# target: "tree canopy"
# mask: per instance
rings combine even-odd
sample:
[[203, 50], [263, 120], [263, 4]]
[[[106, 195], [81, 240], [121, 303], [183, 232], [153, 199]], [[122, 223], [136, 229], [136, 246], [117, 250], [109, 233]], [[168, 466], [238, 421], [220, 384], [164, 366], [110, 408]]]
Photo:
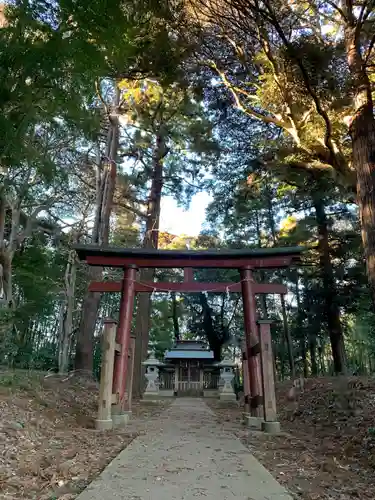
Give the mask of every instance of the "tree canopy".
[[[55, 368], [63, 372], [74, 369], [98, 373], [99, 343], [103, 317], [119, 315], [119, 295], [87, 292], [89, 281], [122, 279], [119, 270], [88, 268], [78, 263], [72, 246], [77, 243], [153, 248], [249, 248], [306, 245], [302, 267], [285, 272], [260, 271], [255, 278], [260, 282], [285, 282], [289, 290], [288, 296], [259, 296], [257, 311], [260, 317], [272, 317], [276, 370], [281, 378], [298, 373], [370, 372], [374, 369], [375, 211], [374, 167], [375, 131], [373, 107], [375, 50], [375, 3], [371, 0], [352, 2], [226, 0], [142, 1], [47, 2], [40, 0], [7, 3], [0, 8], [0, 257], [1, 299], [0, 362], [20, 367]], [[141, 363], [152, 344], [160, 357], [176, 338], [206, 339], [219, 360], [224, 351], [237, 356], [243, 337], [242, 299], [236, 294], [140, 294], [132, 327], [137, 333], [136, 384], [142, 385]], [[203, 191], [211, 196], [201, 234], [187, 234], [182, 220], [180, 234], [170, 234], [161, 224], [162, 199], [168, 196], [187, 209], [194, 195]], [[203, 281], [240, 281], [238, 272], [201, 270], [194, 277]], [[182, 280], [179, 270], [143, 271], [139, 280]]]

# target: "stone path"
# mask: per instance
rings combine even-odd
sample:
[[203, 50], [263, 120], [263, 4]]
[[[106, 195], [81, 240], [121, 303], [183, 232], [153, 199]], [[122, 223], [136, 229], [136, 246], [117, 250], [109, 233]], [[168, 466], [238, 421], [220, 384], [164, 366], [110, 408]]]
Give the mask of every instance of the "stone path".
[[147, 432], [133, 441], [76, 500], [108, 500], [112, 499], [141, 500], [227, 500], [232, 499], [255, 500], [291, 500], [291, 498], [273, 477], [249, 452], [234, 435], [216, 425], [213, 413], [201, 399], [178, 399], [160, 416], [149, 422]]

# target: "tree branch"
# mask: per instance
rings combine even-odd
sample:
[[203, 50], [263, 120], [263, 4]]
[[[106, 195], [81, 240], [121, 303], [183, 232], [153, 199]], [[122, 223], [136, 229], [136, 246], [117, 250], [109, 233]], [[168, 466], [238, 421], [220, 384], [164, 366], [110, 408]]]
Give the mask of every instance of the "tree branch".
[[329, 4], [332, 8], [338, 12], [345, 22], [349, 21], [345, 14], [343, 10], [336, 4], [332, 1], [330, 0], [326, 0], [327, 4]]
[[369, 44], [368, 48], [364, 57], [364, 65], [366, 68], [369, 59], [371, 55], [372, 49], [374, 48], [375, 42], [375, 34], [374, 34], [371, 39]]
[[139, 217], [147, 219], [148, 215], [140, 210], [136, 208], [121, 202], [115, 202], [114, 205], [117, 206], [118, 206], [132, 212]]
[[[16, 240], [16, 247], [22, 244], [25, 239], [30, 236], [32, 232], [37, 221], [37, 217], [39, 213], [43, 211], [47, 211], [57, 200], [57, 198], [53, 198], [43, 204], [39, 205], [28, 217], [25, 229], [19, 234]], [[18, 219], [19, 221], [19, 216]]]
[[321, 116], [325, 123], [325, 134], [324, 143], [330, 153], [332, 164], [341, 172], [341, 165], [337, 160], [333, 144], [332, 143], [332, 126], [328, 114], [324, 109], [316, 92], [312, 87], [309, 76], [305, 67], [300, 58], [293, 47], [289, 42], [273, 11], [267, 0], [266, 5], [272, 24], [276, 30], [290, 55], [295, 61], [300, 69], [303, 80], [307, 90], [313, 100], [317, 113]]
[[179, 182], [188, 184], [191, 187], [198, 190], [201, 190], [205, 187], [203, 186], [198, 186], [189, 182], [186, 178], [182, 178], [175, 176], [164, 176], [163, 179], [164, 181], [168, 182], [168, 180], [173, 181], [175, 181], [174, 180]]
[[109, 114], [109, 109], [107, 104], [104, 99], [101, 93], [100, 88], [98, 81], [95, 81], [95, 85], [96, 93], [103, 106], [108, 119], [110, 112]]
[[225, 86], [230, 92], [235, 102], [237, 108], [245, 114], [252, 117], [269, 124], [273, 124], [282, 128], [286, 130], [286, 124], [281, 120], [277, 118], [272, 116], [264, 115], [250, 108], [244, 106], [239, 98], [238, 93], [242, 93], [246, 92], [234, 86], [230, 83], [227, 77], [224, 72], [219, 69], [214, 61], [210, 61], [209, 66], [216, 71], [222, 82]]
[[282, 84], [280, 76], [279, 68], [277, 62], [272, 53], [270, 44], [267, 32], [262, 28], [264, 27], [259, 27], [259, 38], [263, 46], [263, 50], [271, 65], [273, 70], [273, 74], [274, 80], [279, 90], [286, 105], [287, 109], [287, 114], [293, 130], [290, 134], [298, 145], [300, 144], [300, 140], [298, 131], [295, 120], [293, 116], [292, 109], [292, 100], [289, 96], [288, 92]]
[[234, 309], [231, 317], [227, 324], [228, 331], [230, 326], [233, 321], [234, 318], [237, 311], [238, 304], [240, 300], [240, 297], [238, 297], [235, 303]]

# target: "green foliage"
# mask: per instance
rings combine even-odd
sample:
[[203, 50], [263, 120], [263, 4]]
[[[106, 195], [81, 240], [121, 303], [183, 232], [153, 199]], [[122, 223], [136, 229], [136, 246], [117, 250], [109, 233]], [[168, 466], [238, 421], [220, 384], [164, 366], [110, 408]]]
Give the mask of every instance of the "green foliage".
[[[10, 325], [2, 340], [0, 357], [8, 363], [22, 368], [49, 369], [56, 365], [56, 346], [53, 340], [54, 326], [48, 319], [55, 314], [56, 300], [61, 289], [64, 266], [64, 256], [47, 246], [47, 242], [43, 239], [33, 238], [23, 247], [22, 252], [16, 254], [14, 261], [14, 280], [17, 308], [12, 312], [2, 311], [2, 315], [8, 314], [8, 320], [3, 319], [2, 323]], [[38, 350], [34, 350], [37, 339]]]
[[[211, 234], [223, 235], [220, 245], [234, 248], [301, 245], [311, 249], [303, 255], [304, 267], [297, 272], [284, 273], [266, 272], [257, 273], [257, 280], [264, 281], [285, 280], [291, 292], [287, 300], [288, 325], [292, 338], [295, 363], [299, 372], [316, 369], [325, 373], [333, 371], [329, 353], [329, 329], [320, 256], [318, 249], [319, 239], [314, 198], [318, 197], [325, 207], [329, 236], [330, 256], [332, 260], [335, 288], [334, 300], [340, 309], [342, 326], [346, 341], [349, 369], [354, 372], [371, 370], [366, 356], [372, 352], [372, 335], [369, 327], [360, 334], [357, 323], [353, 321], [353, 316], [361, 322], [365, 319], [364, 310], [370, 303], [366, 285], [366, 277], [362, 259], [356, 207], [347, 202], [346, 194], [325, 178], [308, 173], [301, 169], [268, 168], [268, 164], [258, 159], [267, 156], [276, 145], [264, 138], [268, 136], [267, 129], [263, 127], [263, 138], [257, 129], [251, 130], [251, 120], [243, 118], [238, 124], [230, 113], [220, 124], [219, 132], [231, 149], [230, 154], [223, 155], [215, 167], [211, 189], [213, 201], [208, 208], [207, 219]], [[278, 371], [283, 378], [289, 374], [287, 348], [281, 314], [281, 305], [277, 298], [269, 297], [258, 300], [259, 314], [266, 314], [275, 321], [272, 331]], [[298, 300], [296, 289], [298, 282]]]
[[[207, 188], [214, 198], [208, 209], [205, 230], [197, 237], [159, 233], [159, 248], [178, 249], [236, 248], [307, 245], [302, 268], [288, 272], [262, 271], [255, 274], [258, 281], [288, 283], [287, 312], [297, 371], [332, 372], [324, 277], [315, 202], [319, 198], [325, 210], [336, 303], [340, 311], [350, 369], [362, 373], [373, 371], [375, 354], [374, 317], [368, 294], [361, 250], [357, 210], [348, 198], [347, 185], [353, 185], [350, 167], [351, 150], [345, 118], [352, 113], [352, 82], [348, 70], [340, 25], [336, 17], [327, 23], [322, 13], [333, 14], [319, 3], [317, 12], [294, 2], [290, 8], [279, 1], [275, 20], [254, 15], [256, 2], [248, 2], [247, 16], [239, 16], [236, 26], [221, 10], [186, 35], [186, 15], [180, 4], [147, 0], [140, 2], [112, 0], [15, 2], [7, 11], [8, 24], [0, 30], [0, 150], [1, 200], [7, 200], [2, 251], [7, 247], [14, 205], [22, 211], [13, 263], [14, 310], [0, 309], [0, 359], [11, 366], [44, 369], [56, 368], [58, 322], [65, 288], [64, 275], [69, 246], [73, 240], [89, 241], [95, 197], [95, 166], [105, 151], [104, 109], [119, 85], [121, 133], [114, 205], [111, 223], [111, 245], [141, 246], [147, 207], [151, 199], [150, 182], [155, 163], [162, 162], [162, 195], [170, 195], [187, 206], [193, 193]], [[149, 343], [160, 358], [174, 341], [176, 315], [182, 336], [207, 339], [219, 359], [222, 349], [238, 352], [244, 329], [241, 302], [236, 295], [210, 293], [206, 295], [178, 294], [175, 313], [169, 296], [154, 293]], [[268, 297], [258, 299], [258, 312], [275, 320], [272, 331], [278, 372], [283, 378], [290, 374], [280, 298]], [[95, 375], [99, 378], [101, 318], [118, 315], [120, 294], [105, 294], [101, 300], [94, 346]], [[82, 301], [89, 277], [86, 269], [78, 267], [73, 324], [73, 350]], [[239, 281], [238, 272], [200, 270], [195, 277], [205, 281]], [[182, 279], [177, 271], [157, 272], [157, 279]], [[314, 92], [329, 123], [333, 153], [327, 141], [327, 124], [314, 99]], [[105, 270], [105, 279], [120, 279], [122, 270]], [[35, 212], [32, 229], [23, 233]], [[362, 48], [366, 48], [367, 33], [363, 33]], [[219, 4], [207, 2], [209, 10]]]
[[[160, 160], [163, 164], [163, 194], [172, 195], [187, 205], [193, 193], [204, 187], [205, 167], [217, 159], [219, 149], [213, 135], [213, 125], [204, 112], [202, 102], [197, 100], [193, 88], [182, 79], [167, 85], [162, 80], [150, 79], [132, 80], [126, 79], [118, 83], [122, 93], [123, 104], [121, 110], [123, 118], [127, 125], [125, 140], [122, 145], [123, 154], [134, 161], [129, 161], [124, 174], [125, 181], [132, 189], [130, 196], [139, 199], [146, 198], [149, 187], [148, 183], [157, 155], [161, 156]], [[159, 143], [163, 144], [162, 151], [158, 151]]]
[[173, 344], [174, 340], [173, 321], [171, 309], [171, 302], [165, 294], [157, 294], [153, 296], [153, 304], [151, 316], [151, 324], [149, 342], [150, 347], [154, 349], [156, 354], [157, 358], [162, 359], [166, 350], [170, 349]]
[[[198, 3], [207, 14], [205, 23], [198, 14], [192, 21], [199, 33], [196, 51], [201, 65], [206, 69], [199, 71], [199, 76], [208, 89], [207, 94], [219, 101], [221, 114], [229, 115], [228, 106], [232, 103], [236, 116], [242, 114], [253, 119], [253, 128], [265, 123], [274, 133], [274, 144], [269, 142], [266, 153], [273, 148], [273, 155], [266, 154], [268, 166], [275, 168], [283, 167], [284, 171], [295, 169], [315, 172], [345, 186], [354, 186], [355, 181], [350, 170], [351, 152], [346, 119], [354, 112], [353, 83], [348, 64], [344, 37], [349, 31], [345, 29], [345, 21], [342, 16], [334, 17], [334, 10], [327, 14], [324, 2], [311, 2], [312, 8], [304, 8], [301, 3], [277, 2], [261, 7], [258, 2], [235, 2], [225, 0], [219, 4], [203, 0]], [[359, 22], [358, 30], [363, 29], [363, 35], [360, 39], [364, 54], [372, 37]], [[225, 16], [226, 11], [234, 12], [232, 17]]]
[[[139, 3], [97, 0], [93, 2], [74, 2], [67, 0], [51, 3], [39, 0], [31, 3], [25, 1], [7, 8], [8, 25], [0, 30], [0, 135], [1, 165], [9, 167], [19, 164], [35, 152], [36, 147], [30, 150], [26, 138], [42, 124], [53, 124], [57, 118], [64, 120], [70, 127], [77, 127], [87, 133], [91, 133], [98, 128], [94, 118], [97, 110], [92, 105], [96, 93], [95, 82], [104, 77], [118, 78], [125, 74], [144, 72], [154, 75], [166, 75], [171, 68], [165, 65], [177, 63], [178, 51], [172, 47], [165, 21], [161, 16], [168, 13], [164, 3], [143, 2]], [[156, 47], [159, 54], [163, 53], [163, 65], [159, 57], [155, 58]], [[151, 14], [156, 8], [155, 17]], [[156, 46], [154, 41], [162, 45]]]
[[[241, 308], [238, 308], [239, 298], [234, 294], [228, 295], [221, 293], [213, 293], [186, 294], [185, 299], [188, 305], [189, 315], [187, 321], [187, 327], [189, 332], [196, 338], [206, 340], [214, 354], [215, 360], [219, 361], [221, 360], [224, 348], [229, 347], [233, 349], [239, 346], [242, 336], [242, 323], [240, 319], [239, 323], [240, 327], [238, 328], [238, 319], [241, 318]], [[212, 284], [214, 289], [214, 281]]]
[[[60, 315], [65, 298], [65, 269], [69, 243], [79, 238], [85, 239], [86, 226], [95, 202], [95, 165], [98, 150], [103, 142], [100, 129], [103, 116], [102, 104], [98, 89], [109, 86], [108, 81], [134, 77], [140, 78], [157, 77], [164, 84], [174, 81], [182, 53], [187, 47], [181, 45], [174, 29], [180, 18], [177, 11], [171, 11], [169, 2], [95, 1], [79, 3], [67, 0], [49, 3], [38, 1], [13, 3], [5, 10], [6, 20], [0, 31], [0, 173], [3, 181], [0, 195], [1, 207], [5, 206], [5, 219], [0, 246], [0, 264], [12, 259], [14, 306], [12, 310], [1, 309], [0, 358], [8, 364], [25, 367], [55, 368]], [[112, 241], [122, 244], [139, 245], [139, 230], [120, 208], [116, 214], [117, 227]], [[87, 286], [87, 273], [80, 267], [77, 278], [76, 302], [79, 307]], [[73, 335], [79, 321], [79, 308], [73, 315]], [[113, 313], [114, 305], [107, 300], [102, 309]], [[69, 228], [69, 236], [61, 232]], [[20, 223], [16, 222], [20, 211]]]

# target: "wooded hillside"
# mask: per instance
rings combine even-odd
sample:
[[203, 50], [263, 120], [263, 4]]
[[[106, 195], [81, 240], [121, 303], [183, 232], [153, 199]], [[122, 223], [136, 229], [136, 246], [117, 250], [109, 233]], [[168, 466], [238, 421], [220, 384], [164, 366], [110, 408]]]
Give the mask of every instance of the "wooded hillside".
[[[8, 367], [77, 373], [98, 376], [100, 363], [100, 335], [104, 317], [118, 317], [119, 295], [87, 291], [89, 281], [119, 278], [116, 270], [87, 267], [77, 261], [74, 243], [151, 248], [246, 248], [305, 245], [303, 265], [286, 272], [259, 271], [257, 281], [286, 283], [288, 296], [265, 296], [257, 303], [259, 315], [272, 318], [276, 373], [280, 381], [297, 375], [372, 374], [375, 366], [374, 304], [375, 298], [375, 125], [373, 107], [375, 52], [375, 5], [373, 0], [354, 2], [209, 0], [119, 2], [115, 0], [47, 3], [40, 1], [2, 4], [0, 26], [0, 292], [0, 363]], [[210, 292], [206, 294], [139, 294], [133, 329], [136, 335], [134, 395], [139, 397], [143, 383], [141, 364], [152, 346], [160, 356], [177, 337], [205, 338], [216, 352], [238, 353], [243, 336], [243, 318], [240, 296]], [[167, 195], [186, 208], [195, 194], [204, 190], [212, 197], [200, 235], [169, 234], [160, 227], [161, 201]], [[238, 272], [204, 270], [195, 277], [205, 281], [239, 281]], [[178, 271], [141, 272], [140, 280], [182, 280]]]

